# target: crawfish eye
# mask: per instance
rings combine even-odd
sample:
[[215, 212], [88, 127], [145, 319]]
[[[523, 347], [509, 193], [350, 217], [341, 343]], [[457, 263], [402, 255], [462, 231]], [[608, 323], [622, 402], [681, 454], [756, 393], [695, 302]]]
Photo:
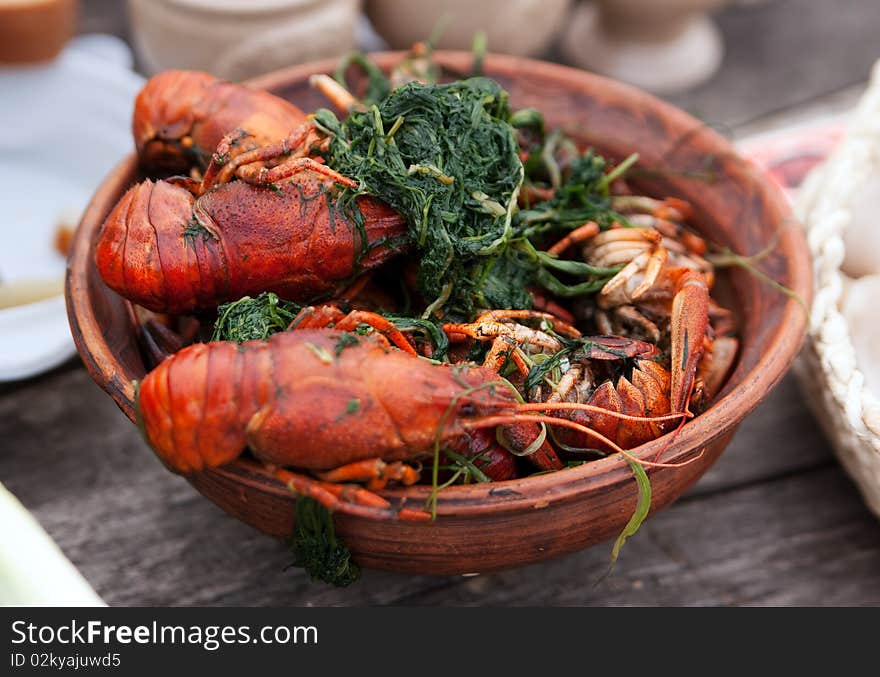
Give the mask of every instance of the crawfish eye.
[[475, 406], [471, 403], [465, 403], [460, 406], [459, 413], [463, 416], [468, 417], [476, 415], [476, 410]]

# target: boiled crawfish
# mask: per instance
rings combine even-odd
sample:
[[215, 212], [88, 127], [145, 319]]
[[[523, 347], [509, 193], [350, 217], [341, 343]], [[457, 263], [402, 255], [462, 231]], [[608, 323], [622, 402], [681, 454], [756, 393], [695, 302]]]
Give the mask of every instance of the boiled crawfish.
[[245, 173], [252, 167], [242, 155], [235, 170], [254, 181], [224, 179], [221, 175], [226, 167], [212, 161], [202, 181], [145, 181], [131, 188], [116, 205], [103, 224], [96, 248], [96, 265], [105, 283], [123, 296], [155, 312], [179, 314], [209, 308], [244, 295], [270, 290], [292, 300], [305, 301], [333, 294], [361, 273], [380, 265], [398, 252], [393, 244], [404, 236], [407, 226], [400, 216], [380, 201], [364, 195], [357, 198], [349, 214], [337, 207], [334, 185], [350, 181], [308, 157], [297, 157], [286, 140], [269, 148], [288, 161], [264, 172], [265, 147], [256, 152], [260, 162], [253, 177]]
[[[493, 343], [486, 357], [486, 363], [508, 360], [515, 366], [512, 381], [523, 384], [524, 395], [535, 404], [536, 411], [554, 411], [557, 406], [565, 417], [579, 424], [585, 429], [558, 431], [555, 437], [562, 450], [581, 449], [617, 450], [629, 449], [658, 437], [671, 429], [669, 421], [684, 421], [695, 382], [695, 374], [702, 359], [705, 336], [705, 315], [698, 311], [706, 289], [695, 285], [686, 287], [679, 293], [673, 319], [672, 349], [667, 370], [658, 361], [661, 352], [653, 344], [616, 336], [582, 336], [575, 328], [547, 314], [534, 311], [492, 311], [477, 318], [473, 323], [443, 325], [454, 342], [469, 338]], [[531, 367], [538, 363], [537, 357], [549, 358], [565, 355], [555, 368], [559, 375], [554, 383], [543, 378], [539, 384], [529, 384]], [[585, 403], [587, 408], [571, 408], [566, 403]], [[525, 326], [524, 321], [538, 322], [539, 328]], [[540, 403], [553, 406], [543, 410]]]
[[[340, 485], [340, 481], [395, 479], [409, 485], [419, 477], [415, 471], [402, 463], [431, 451], [438, 436], [441, 442], [458, 439], [467, 434], [466, 421], [478, 419], [488, 408], [513, 406], [516, 400], [511, 392], [500, 388], [484, 398], [462, 398], [464, 392], [498, 381], [497, 373], [481, 367], [435, 365], [395, 349], [373, 337], [358, 338], [337, 352], [343, 333], [336, 330], [306, 329], [274, 335], [269, 340], [244, 343], [217, 342], [191, 345], [163, 362], [143, 379], [137, 394], [138, 416], [148, 442], [171, 471], [187, 474], [232, 462], [248, 447], [260, 461], [273, 466], [276, 476], [300, 494], [311, 496], [333, 509], [369, 517], [423, 519], [428, 516], [420, 510], [392, 509], [385, 500], [364, 489]], [[318, 479], [285, 468], [312, 470]]]
[[[622, 267], [600, 290], [591, 314], [599, 332], [640, 337], [654, 345], [664, 345], [668, 351], [671, 368], [668, 373], [643, 358], [634, 365], [629, 379], [622, 376], [614, 383], [607, 381], [595, 388], [592, 373], [574, 364], [552, 392], [549, 399], [583, 401], [611, 411], [642, 415], [673, 413], [689, 414], [692, 400], [701, 406], [717, 393], [734, 360], [738, 345], [735, 338], [725, 335], [734, 327], [731, 314], [711, 300], [710, 289], [715, 279], [713, 266], [701, 256], [706, 250], [705, 242], [682, 225], [691, 212], [688, 203], [672, 198], [665, 200], [620, 195], [612, 202], [636, 227], [616, 227], [603, 231], [592, 221], [568, 234], [547, 251], [559, 256], [577, 244], [581, 249], [581, 260], [599, 267]], [[630, 425], [618, 419], [572, 411], [571, 418], [600, 431], [625, 448], [657, 437], [664, 427], [646, 423]]]
[[[105, 282], [124, 297], [155, 312], [177, 314], [215, 308], [217, 304], [268, 290], [290, 299], [305, 302], [334, 295], [354, 279], [399, 252], [407, 228], [403, 219], [378, 199], [360, 195], [346, 210], [336, 203], [336, 186], [357, 187], [357, 183], [325, 166], [318, 152], [324, 140], [298, 108], [272, 94], [219, 80], [199, 71], [169, 71], [151, 78], [137, 98], [133, 127], [142, 164], [182, 170], [194, 162], [205, 162], [201, 178], [174, 177], [156, 181], [147, 180], [131, 188], [114, 207], [102, 227], [96, 249], [96, 265]], [[317, 83], [339, 107], [351, 106], [353, 98], [332, 80]]]
[[221, 140], [229, 133], [239, 129], [232, 151], [237, 154], [284, 138], [307, 121], [307, 115], [293, 104], [268, 92], [221, 80], [205, 72], [178, 70], [171, 70], [157, 74], [148, 81], [136, 98], [132, 127], [139, 160], [146, 170], [182, 173], [193, 167], [204, 169]]
[[[246, 447], [293, 491], [314, 498], [330, 509], [371, 518], [425, 520], [429, 513], [401, 505], [394, 506], [370, 490], [346, 483], [361, 480], [381, 489], [389, 480], [412, 485], [420, 475], [408, 462], [427, 456], [436, 445], [458, 445], [463, 438], [474, 437], [477, 450], [488, 439], [472, 433], [495, 426], [498, 418], [508, 439], [518, 439], [518, 426], [530, 425], [528, 409], [490, 366], [435, 364], [393, 347], [380, 333], [361, 336], [334, 329], [306, 328], [277, 334], [267, 340], [242, 343], [220, 342], [192, 345], [167, 358], [140, 382], [136, 398], [137, 417], [148, 442], [169, 469], [184, 475], [222, 466], [238, 458]], [[582, 409], [586, 406], [573, 403], [562, 408]], [[547, 424], [556, 421], [551, 417], [541, 417]]]

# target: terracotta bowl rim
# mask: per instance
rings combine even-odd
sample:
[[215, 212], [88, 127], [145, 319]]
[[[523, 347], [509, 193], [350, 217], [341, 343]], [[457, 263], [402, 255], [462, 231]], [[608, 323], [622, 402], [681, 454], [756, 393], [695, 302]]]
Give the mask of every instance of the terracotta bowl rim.
[[[769, 348], [755, 366], [712, 403], [711, 407], [679, 429], [631, 451], [638, 459], [652, 462], [661, 451], [663, 463], [681, 463], [695, 458], [707, 445], [735, 428], [784, 376], [804, 341], [808, 314], [798, 300], [788, 297], [778, 326], [767, 341]], [[571, 67], [530, 58], [488, 53], [484, 60], [485, 71], [500, 70], [514, 76], [539, 70], [542, 78], [562, 82], [567, 89], [577, 80], [592, 89], [616, 92], [629, 100], [643, 100], [669, 117], [677, 127], [700, 129], [722, 153], [741, 158], [749, 181], [758, 182], [776, 212], [795, 227], [779, 228], [778, 248], [788, 262], [789, 286], [809, 305], [813, 294], [810, 256], [804, 235], [784, 194], [723, 137], [681, 109], [635, 87]], [[618, 454], [552, 473], [492, 483], [497, 495], [487, 494], [485, 484], [459, 485], [446, 488], [438, 494], [437, 512], [441, 515], [498, 514], [534, 508], [536, 502], [552, 497], [555, 503], [617, 482], [619, 470], [630, 472], [625, 458]], [[94, 265], [90, 247], [94, 230], [100, 226], [98, 208], [111, 197], [106, 193], [117, 191], [122, 177], [133, 176], [137, 164], [133, 153], [120, 162], [96, 190], [75, 235], [68, 262], [65, 290], [69, 320], [78, 351], [94, 380], [111, 395], [123, 412], [133, 420], [132, 386], [120, 377], [116, 359], [105, 340], [90, 346], [81, 333], [81, 317], [95, 320], [87, 299], [85, 278], [88, 266]], [[312, 74], [333, 72], [338, 60], [332, 59], [297, 65], [268, 73], [248, 81], [252, 86], [273, 90]], [[233, 477], [235, 482], [250, 483], [247, 475], [263, 475], [252, 462], [240, 458], [225, 468], [207, 471]], [[441, 50], [435, 53], [439, 62], [464, 70], [473, 58], [469, 52]], [[381, 492], [390, 497], [405, 497], [419, 504], [432, 492], [427, 485]], [[258, 483], [263, 490], [289, 498], [289, 490], [266, 473]], [[369, 54], [380, 67], [388, 67], [406, 54], [400, 50]]]

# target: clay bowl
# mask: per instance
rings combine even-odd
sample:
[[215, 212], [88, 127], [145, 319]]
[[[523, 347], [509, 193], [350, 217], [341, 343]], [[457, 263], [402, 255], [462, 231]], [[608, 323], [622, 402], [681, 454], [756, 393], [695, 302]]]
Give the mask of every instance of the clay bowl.
[[[589, 73], [547, 63], [509, 56], [490, 56], [484, 68], [509, 91], [514, 107], [540, 107], [550, 126], [560, 126], [606, 155], [619, 159], [637, 151], [640, 155], [638, 189], [652, 196], [680, 196], [695, 205], [699, 229], [712, 240], [742, 254], [754, 254], [775, 241], [774, 251], [760, 262], [761, 269], [808, 300], [812, 289], [807, 246], [782, 194], [722, 138], [701, 122], [645, 93]], [[501, 483], [452, 487], [440, 493], [436, 523], [379, 522], [337, 514], [338, 530], [362, 566], [423, 574], [452, 574], [503, 569], [558, 556], [616, 536], [630, 518], [637, 500], [637, 487], [625, 459], [615, 456], [563, 471]], [[712, 465], [732, 438], [737, 427], [783, 376], [802, 342], [807, 315], [799, 304], [741, 269], [725, 275], [740, 322], [742, 345], [738, 360], [722, 392], [707, 411], [687, 423], [671, 443], [664, 437], [634, 451], [642, 459], [652, 459], [668, 444], [662, 458], [667, 463], [691, 462], [679, 468], [651, 468], [648, 472], [653, 490], [652, 511], [658, 511], [683, 493]], [[90, 374], [132, 419], [133, 381], [145, 375], [129, 304], [104, 285], [93, 264], [94, 243], [102, 221], [121, 194], [138, 176], [134, 156], [126, 158], [99, 186], [81, 222], [73, 244], [67, 276], [68, 311], [76, 345]], [[189, 478], [196, 489], [232, 515], [272, 536], [284, 537], [292, 533], [295, 497], [247, 458]], [[321, 62], [272, 73], [253, 82], [311, 110], [327, 104], [307, 84], [309, 74], [332, 71], [333, 62]], [[438, 56], [445, 65], [466, 73], [471, 61], [468, 53], [446, 52]], [[429, 489], [417, 487], [387, 493], [408, 498], [409, 505], [422, 505]], [[388, 52], [374, 58], [387, 69], [401, 57]]]

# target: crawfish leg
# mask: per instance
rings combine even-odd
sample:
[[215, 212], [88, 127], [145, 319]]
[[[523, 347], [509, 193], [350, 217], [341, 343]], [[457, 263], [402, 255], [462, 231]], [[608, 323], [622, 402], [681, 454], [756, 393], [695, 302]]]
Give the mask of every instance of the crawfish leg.
[[294, 157], [285, 162], [270, 169], [264, 166], [258, 168], [252, 165], [247, 165], [238, 169], [237, 176], [248, 183], [263, 185], [271, 184], [305, 171], [311, 171], [327, 177], [342, 185], [352, 188], [357, 188], [359, 184], [356, 180], [347, 177], [315, 159], [310, 157]]
[[504, 320], [516, 319], [537, 320], [547, 321], [555, 331], [571, 338], [577, 338], [581, 335], [580, 331], [568, 323], [555, 316], [550, 313], [534, 310], [526, 309], [498, 309], [488, 311], [480, 315], [475, 321], [475, 323], [491, 322], [498, 322]]
[[381, 490], [390, 481], [396, 481], [406, 485], [411, 485], [418, 481], [419, 473], [416, 469], [400, 461], [386, 462], [379, 457], [354, 462], [328, 471], [314, 473], [323, 481], [335, 483], [360, 481], [367, 482], [369, 490]]
[[353, 282], [347, 288], [340, 292], [339, 299], [346, 302], [351, 303], [357, 299], [361, 294], [366, 286], [371, 282], [372, 273], [367, 273], [359, 277]]
[[709, 296], [708, 287], [704, 277], [696, 271], [686, 271], [677, 282], [677, 291], [673, 299], [670, 325], [671, 353], [671, 385], [670, 402], [673, 413], [689, 413], [689, 402], [695, 379], [696, 370], [703, 353], [708, 321]]
[[231, 180], [233, 176], [240, 175], [246, 166], [256, 163], [263, 163], [280, 158], [285, 158], [289, 156], [301, 157], [304, 150], [308, 150], [306, 143], [313, 129], [310, 123], [305, 123], [298, 127], [282, 140], [253, 149], [230, 158], [232, 147], [235, 141], [235, 137], [228, 135], [223, 139], [213, 155], [205, 173], [202, 189], [206, 190], [216, 183], [225, 183]]
[[643, 295], [654, 286], [665, 263], [668, 255], [666, 249], [660, 246], [656, 246], [652, 249], [646, 250], [639, 254], [621, 269], [612, 279], [607, 282], [600, 292], [599, 301], [600, 307], [607, 307], [611, 304], [610, 300], [618, 290], [625, 289], [629, 280], [639, 272], [644, 271], [642, 280], [629, 295], [629, 299], [635, 300]]
[[183, 340], [178, 334], [151, 317], [141, 327], [141, 334], [147, 351], [154, 364], [159, 364], [168, 356], [180, 350], [183, 346]]
[[558, 255], [564, 253], [569, 247], [587, 240], [598, 234], [600, 230], [599, 225], [592, 221], [590, 221], [571, 231], [547, 250], [547, 254], [554, 254]]
[[508, 360], [512, 361], [522, 374], [527, 375], [529, 371], [529, 367], [525, 362], [522, 356], [517, 349], [518, 345], [516, 341], [506, 336], [498, 336], [493, 342], [484, 360], [483, 365], [490, 368], [499, 373]]
[[232, 158], [236, 144], [249, 134], [241, 129], [236, 129], [224, 135], [213, 152], [200, 182], [192, 181], [195, 185], [195, 189], [188, 187], [194, 195], [199, 196], [216, 184], [228, 182], [230, 176], [222, 177], [223, 170], [229, 165], [233, 164]]
[[562, 349], [562, 344], [555, 338], [544, 332], [518, 324], [510, 325], [495, 321], [483, 321], [479, 318], [475, 322], [467, 324], [445, 324], [441, 327], [452, 342], [459, 342], [468, 337], [481, 341], [493, 340], [498, 337], [509, 337], [519, 344], [528, 343], [555, 351]]
[[541, 294], [533, 288], [530, 292], [533, 302], [533, 306], [536, 310], [550, 313], [563, 321], [571, 324], [575, 322], [574, 316], [565, 308], [557, 302]]
[[288, 330], [298, 329], [326, 328], [334, 324], [346, 316], [337, 306], [330, 304], [325, 304], [320, 306], [307, 306], [301, 309], [288, 326]]
[[711, 349], [707, 349], [704, 353], [697, 368], [697, 380], [702, 381], [704, 386], [703, 393], [707, 402], [713, 398], [720, 390], [729, 371], [735, 359], [739, 344], [736, 338], [721, 336], [711, 341]]
[[653, 209], [652, 214], [659, 218], [681, 223], [692, 218], [694, 210], [690, 203], [681, 199], [672, 197], [668, 197], [660, 201], [658, 205]]
[[311, 86], [319, 90], [324, 96], [328, 98], [339, 111], [346, 113], [351, 111], [360, 107], [360, 102], [343, 86], [331, 77], [325, 74], [315, 74], [310, 77], [309, 82]]
[[376, 313], [360, 310], [354, 310], [335, 324], [334, 328], [343, 331], [350, 331], [356, 329], [358, 325], [365, 324], [371, 327], [384, 336], [392, 343], [403, 351], [417, 356], [416, 351], [403, 334], [390, 320]]
[[431, 518], [430, 514], [422, 511], [403, 508], [397, 509], [380, 496], [363, 488], [352, 485], [343, 485], [320, 481], [310, 477], [283, 469], [275, 469], [272, 473], [294, 493], [310, 497], [320, 503], [329, 510], [371, 519], [399, 519], [409, 521], [427, 521]]
[[545, 401], [551, 403], [564, 401], [568, 395], [583, 375], [583, 366], [575, 364], [571, 366], [565, 373], [556, 385], [556, 386]]
[[291, 322], [287, 329], [307, 329], [331, 327], [343, 331], [352, 331], [362, 324], [370, 326], [389, 342], [393, 344], [405, 352], [415, 355], [416, 351], [399, 329], [385, 317], [368, 311], [356, 310], [352, 311], [346, 315], [335, 304], [329, 303], [319, 306], [308, 306], [303, 308]]

